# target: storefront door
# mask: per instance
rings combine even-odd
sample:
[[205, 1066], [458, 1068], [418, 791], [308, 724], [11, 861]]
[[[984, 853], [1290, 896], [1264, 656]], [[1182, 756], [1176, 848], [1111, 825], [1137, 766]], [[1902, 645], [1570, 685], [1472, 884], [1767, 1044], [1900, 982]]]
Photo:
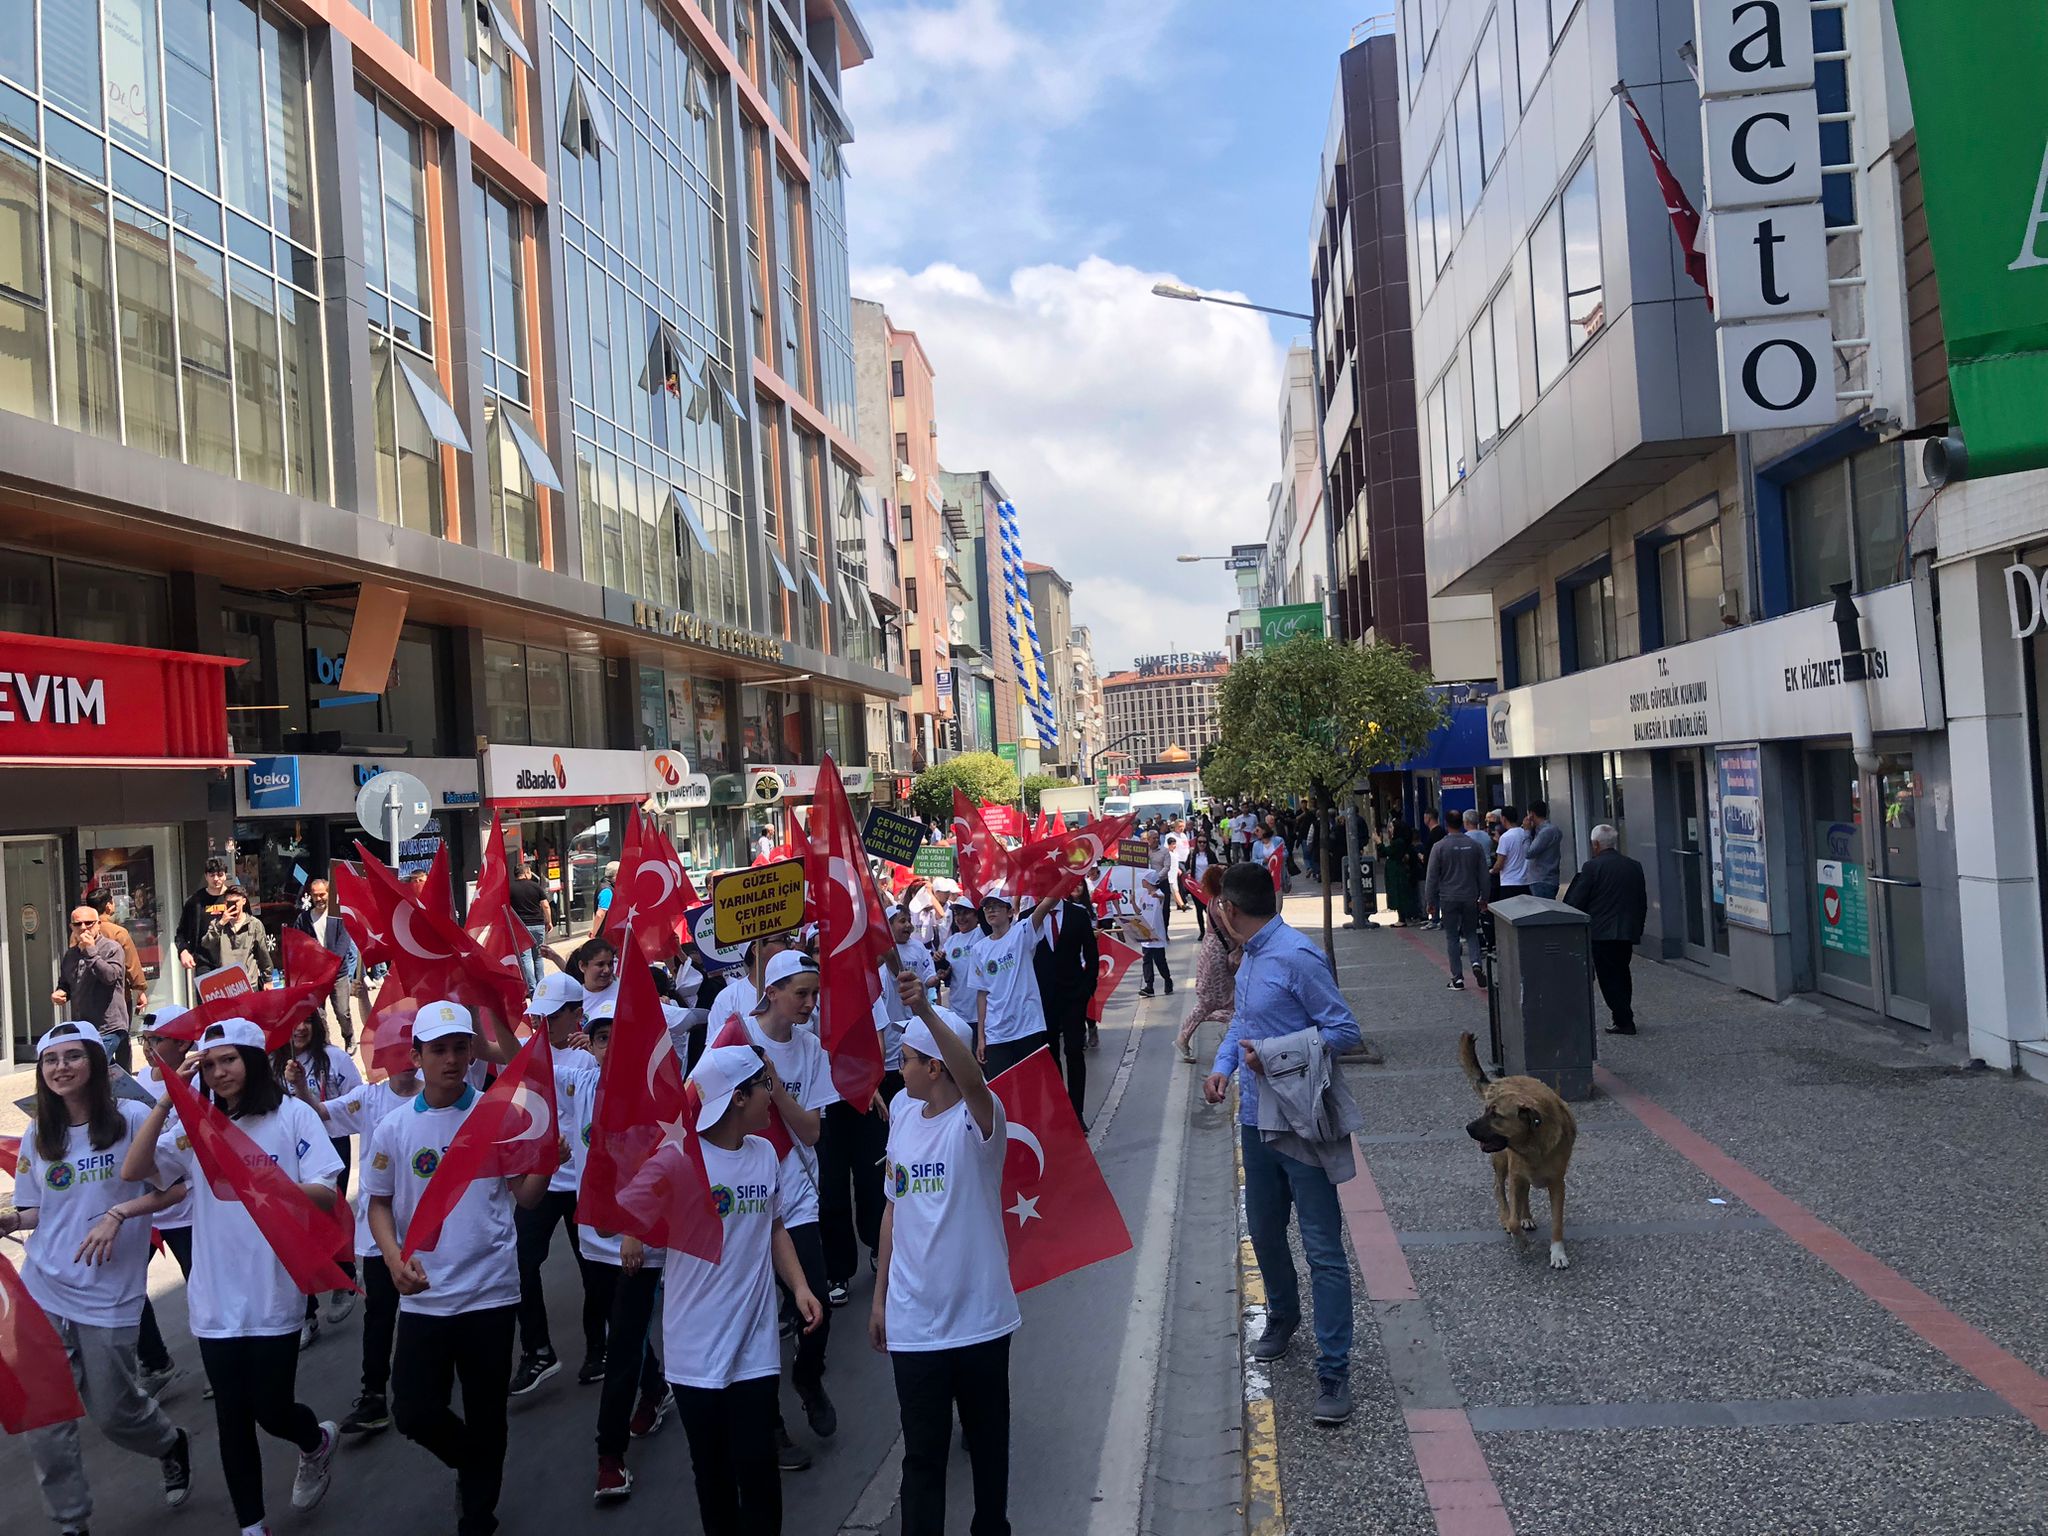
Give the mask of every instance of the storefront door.
[[[1921, 785], [1910, 753], [1885, 753], [1874, 776], [1861, 774], [1850, 750], [1834, 749], [1809, 754], [1808, 769], [1816, 886], [1814, 908], [1819, 989], [1922, 1028], [1929, 1026], [1919, 842]], [[1863, 806], [1877, 806], [1876, 827], [1866, 826]]]
[[68, 911], [63, 897], [61, 844], [57, 838], [32, 837], [0, 839], [0, 902], [5, 908], [4, 954], [0, 954], [0, 969], [4, 969], [12, 1061], [23, 1063], [32, 1060], [33, 1042], [57, 1020], [50, 994], [56, 985], [59, 958], [68, 937]]
[[1693, 750], [1674, 754], [1678, 810], [1678, 834], [1676, 842], [1681, 880], [1685, 946], [1688, 958], [1703, 962], [1728, 953], [1726, 912], [1719, 880], [1715, 790], [1704, 755]]

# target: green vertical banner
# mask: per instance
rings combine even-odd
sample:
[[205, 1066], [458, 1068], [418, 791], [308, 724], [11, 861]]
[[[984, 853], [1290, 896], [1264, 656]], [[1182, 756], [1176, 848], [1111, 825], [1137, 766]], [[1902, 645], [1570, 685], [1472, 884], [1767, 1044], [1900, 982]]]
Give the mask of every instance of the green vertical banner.
[[1324, 632], [1324, 608], [1319, 603], [1260, 608], [1261, 647], [1270, 648], [1302, 635], [1322, 636]]
[[2048, 237], [2048, 9], [2036, 0], [1973, 0], [1965, 15], [1952, 0], [1894, 0], [1894, 12], [1910, 89], [1956, 425], [1964, 440], [1970, 477], [2048, 467]]
[[1015, 770], [1019, 761], [1019, 745], [1015, 743], [998, 743], [995, 750], [998, 756]]

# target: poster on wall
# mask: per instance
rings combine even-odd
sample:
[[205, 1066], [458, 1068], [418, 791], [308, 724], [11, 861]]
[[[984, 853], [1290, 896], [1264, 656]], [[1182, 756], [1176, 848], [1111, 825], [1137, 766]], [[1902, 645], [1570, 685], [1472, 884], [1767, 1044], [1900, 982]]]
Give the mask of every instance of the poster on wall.
[[688, 753], [694, 741], [696, 725], [689, 680], [677, 674], [669, 673], [666, 679], [667, 746]]
[[1816, 893], [1819, 911], [1821, 945], [1825, 949], [1860, 958], [1869, 956], [1869, 931], [1863, 866], [1858, 862], [1842, 860], [1823, 860], [1816, 863]]
[[731, 769], [728, 751], [726, 701], [726, 688], [723, 681], [700, 679], [693, 686], [693, 703], [695, 718], [696, 766], [703, 772], [723, 772]]
[[89, 854], [88, 893], [108, 893], [114, 900], [114, 919], [128, 929], [148, 980], [157, 980], [161, 973], [161, 942], [155, 850], [151, 845], [95, 848]]
[[1717, 827], [1726, 913], [1730, 923], [1767, 932], [1772, 930], [1761, 786], [1760, 749], [1754, 744], [1719, 747], [1716, 752]]

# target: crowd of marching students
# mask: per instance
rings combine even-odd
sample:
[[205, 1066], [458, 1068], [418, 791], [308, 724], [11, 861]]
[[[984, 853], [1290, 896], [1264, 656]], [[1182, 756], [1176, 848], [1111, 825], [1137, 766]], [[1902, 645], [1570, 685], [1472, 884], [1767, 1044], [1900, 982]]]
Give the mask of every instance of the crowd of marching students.
[[[45, 1506], [58, 1530], [84, 1535], [92, 1513], [78, 1422], [88, 1417], [112, 1444], [159, 1461], [166, 1505], [183, 1505], [193, 1484], [191, 1437], [160, 1406], [174, 1375], [146, 1291], [152, 1228], [186, 1275], [186, 1313], [214, 1414], [223, 1482], [242, 1532], [264, 1533], [263, 1438], [287, 1441], [297, 1456], [290, 1503], [309, 1511], [327, 1494], [339, 1444], [394, 1428], [454, 1470], [459, 1533], [496, 1530], [510, 1399], [538, 1391], [563, 1368], [550, 1335], [542, 1269], [557, 1228], [566, 1228], [582, 1287], [583, 1383], [597, 1383], [594, 1500], [629, 1498], [631, 1448], [675, 1415], [683, 1425], [707, 1536], [780, 1530], [780, 1474], [810, 1464], [782, 1414], [783, 1339], [794, 1338], [787, 1374], [809, 1438], [831, 1438], [838, 1416], [826, 1386], [828, 1338], [863, 1258], [875, 1277], [865, 1334], [892, 1362], [903, 1439], [902, 1530], [920, 1536], [943, 1531], [947, 1459], [957, 1421], [972, 1468], [975, 1533], [1007, 1532], [1009, 1343], [1019, 1320], [1017, 1238], [1003, 1218], [1007, 1114], [989, 1080], [1049, 1046], [1066, 1079], [1077, 1142], [1086, 1060], [1106, 990], [1096, 929], [1105, 846], [1098, 835], [1020, 858], [990, 841], [962, 863], [964, 893], [944, 909], [912, 892], [883, 910], [862, 860], [817, 859], [805, 928], [754, 940], [739, 971], [719, 973], [680, 920], [647, 924], [627, 870], [607, 924], [553, 972], [515, 968], [493, 905], [466, 930], [368, 856], [336, 888], [354, 943], [394, 963], [357, 1056], [327, 1039], [322, 1009], [331, 971], [286, 988], [145, 1015], [145, 1067], [129, 1078], [89, 1024], [59, 1023], [37, 1045], [34, 1125], [23, 1138], [0, 1236], [26, 1236], [20, 1272], [0, 1256], [0, 1425], [27, 1436]], [[330, 1324], [362, 1309], [361, 1392], [338, 1421], [299, 1401], [298, 1356], [317, 1333], [322, 1295]], [[1129, 1246], [1111, 1202], [1088, 1241], [1066, 1269]], [[1146, 884], [1163, 955], [1162, 890]], [[637, 824], [651, 862], [666, 839]]]

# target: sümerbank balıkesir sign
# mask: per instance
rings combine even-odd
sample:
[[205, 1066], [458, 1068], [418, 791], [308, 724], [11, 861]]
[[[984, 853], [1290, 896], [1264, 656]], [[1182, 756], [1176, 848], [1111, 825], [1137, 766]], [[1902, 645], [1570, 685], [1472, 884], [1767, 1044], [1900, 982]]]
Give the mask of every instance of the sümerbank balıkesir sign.
[[2034, 0], [1893, 0], [1911, 96], [1955, 415], [1972, 477], [2048, 467], [2048, 234], [2048, 113], [2041, 108], [2048, 74], [2048, 8]]

